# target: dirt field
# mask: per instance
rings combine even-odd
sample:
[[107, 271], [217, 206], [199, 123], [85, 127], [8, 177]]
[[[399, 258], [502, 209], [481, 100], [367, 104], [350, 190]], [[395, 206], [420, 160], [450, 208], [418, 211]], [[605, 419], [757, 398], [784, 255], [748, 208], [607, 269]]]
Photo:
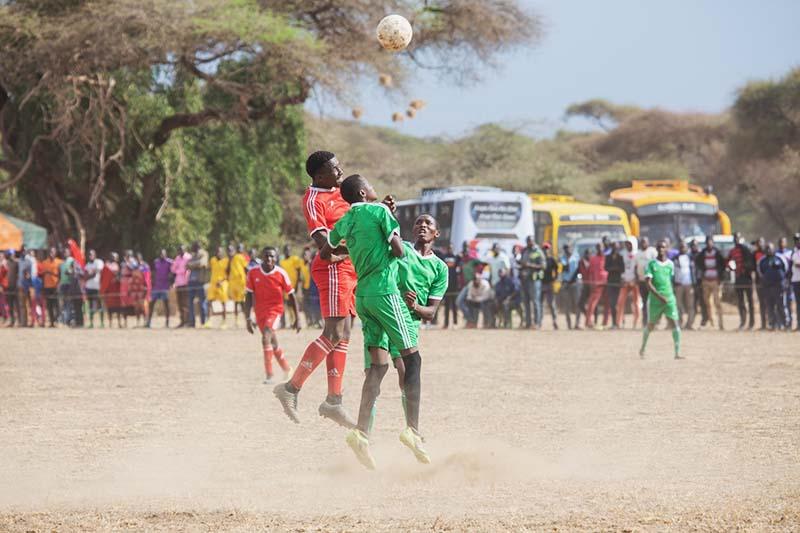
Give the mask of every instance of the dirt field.
[[[420, 466], [396, 438], [402, 428], [399, 393], [390, 373], [384, 386], [374, 440], [378, 472], [364, 471], [344, 443], [344, 431], [315, 415], [324, 393], [324, 372], [317, 371], [300, 396], [302, 426], [287, 421], [268, 387], [261, 384], [260, 341], [242, 331], [87, 330], [0, 330], [0, 530], [23, 531], [78, 530], [282, 530], [305, 531], [492, 530], [800, 530], [800, 334], [692, 332], [684, 334], [686, 362], [672, 360], [670, 333], [658, 330], [651, 338], [647, 360], [637, 358], [640, 332], [579, 332], [423, 331], [423, 428], [435, 464]], [[362, 375], [360, 349], [352, 356], [345, 382], [345, 403], [355, 415]], [[306, 342], [319, 333], [314, 329], [297, 334], [282, 332], [281, 341], [294, 364]], [[361, 345], [360, 331], [351, 345]]]

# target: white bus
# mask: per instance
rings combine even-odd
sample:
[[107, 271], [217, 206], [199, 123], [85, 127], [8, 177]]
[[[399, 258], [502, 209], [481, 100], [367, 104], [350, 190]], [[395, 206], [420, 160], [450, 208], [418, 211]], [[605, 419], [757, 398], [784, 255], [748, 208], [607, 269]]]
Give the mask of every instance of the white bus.
[[398, 202], [396, 215], [400, 225], [402, 238], [411, 240], [414, 221], [420, 214], [427, 213], [433, 215], [439, 223], [441, 235], [434, 245], [438, 248], [443, 248], [450, 244], [459, 252], [465, 242], [472, 248], [476, 248], [481, 255], [490, 249], [493, 243], [497, 242], [507, 253], [511, 253], [512, 247], [517, 244], [524, 244], [527, 237], [534, 234], [533, 218], [530, 199], [525, 193], [505, 191], [495, 187], [469, 186], [456, 186], [452, 187], [423, 189], [420, 198]]

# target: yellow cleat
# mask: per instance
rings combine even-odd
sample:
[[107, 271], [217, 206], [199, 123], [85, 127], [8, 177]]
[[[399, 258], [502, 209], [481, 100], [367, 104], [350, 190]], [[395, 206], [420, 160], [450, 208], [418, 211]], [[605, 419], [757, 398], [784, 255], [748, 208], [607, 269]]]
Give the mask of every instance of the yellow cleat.
[[375, 470], [376, 466], [375, 462], [369, 450], [369, 442], [367, 437], [358, 429], [353, 429], [346, 434], [346, 442], [356, 455], [356, 456], [360, 463], [370, 470]]
[[410, 427], [406, 427], [401, 433], [399, 437], [400, 441], [412, 451], [419, 463], [430, 464], [431, 460], [428, 452], [424, 449], [422, 437]]

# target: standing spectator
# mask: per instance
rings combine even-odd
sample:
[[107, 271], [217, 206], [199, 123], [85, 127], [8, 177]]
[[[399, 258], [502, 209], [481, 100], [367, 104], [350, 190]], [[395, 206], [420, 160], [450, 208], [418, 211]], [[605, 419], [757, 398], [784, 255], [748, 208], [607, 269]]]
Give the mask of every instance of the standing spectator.
[[773, 243], [768, 243], [766, 249], [766, 255], [761, 260], [758, 266], [764, 285], [767, 303], [767, 310], [770, 330], [778, 330], [786, 326], [783, 317], [783, 303], [781, 298], [787, 271], [785, 260], [775, 254], [775, 248]]
[[492, 290], [489, 282], [482, 277], [481, 272], [475, 270], [472, 282], [468, 284], [464, 311], [467, 322], [467, 329], [473, 329], [477, 328], [478, 321], [482, 312], [484, 317], [484, 326], [487, 326], [487, 315], [486, 311], [492, 297]]
[[171, 268], [174, 275], [174, 286], [176, 293], [178, 307], [179, 321], [177, 328], [182, 328], [187, 326], [188, 320], [188, 285], [189, 273], [187, 265], [192, 256], [187, 251], [185, 245], [179, 245], [177, 254], [173, 261]]
[[711, 300], [713, 300], [719, 323], [719, 329], [724, 330], [721, 300], [721, 280], [725, 271], [724, 259], [721, 253], [714, 245], [713, 238], [709, 235], [706, 239], [706, 246], [702, 253], [699, 254], [695, 266], [699, 276], [702, 280], [703, 294], [706, 307], [708, 310], [708, 322], [713, 326], [714, 323], [711, 311]]
[[579, 263], [579, 276], [582, 280], [580, 297], [578, 305], [578, 312], [575, 329], [580, 330], [579, 322], [581, 313], [585, 315], [585, 322], [588, 322], [588, 315], [586, 315], [587, 304], [591, 295], [591, 291], [592, 285], [590, 280], [591, 250], [590, 248], [586, 248]]
[[511, 265], [509, 257], [502, 249], [498, 243], [494, 243], [489, 253], [481, 260], [490, 267], [490, 285], [495, 286], [500, 278], [499, 273], [501, 269], [505, 269], [506, 271], [510, 271]]
[[43, 292], [46, 302], [47, 312], [51, 328], [54, 328], [60, 314], [58, 290], [59, 282], [59, 273], [62, 260], [58, 258], [56, 248], [50, 247], [48, 258], [41, 263], [42, 270]]
[[[288, 244], [283, 246], [283, 259], [279, 261], [279, 266], [285, 270], [289, 277], [291, 284], [295, 291], [294, 295], [300, 294], [300, 290], [303, 279], [303, 271], [305, 264], [302, 258], [298, 255], [292, 254], [291, 248]], [[284, 295], [284, 312], [282, 320], [284, 325], [293, 324], [300, 319], [293, 316], [294, 310], [294, 306], [288, 305], [289, 301], [288, 295]]]
[[523, 249], [520, 260], [520, 264], [522, 296], [522, 302], [525, 313], [525, 327], [535, 329], [536, 325], [541, 322], [542, 308], [541, 295], [541, 281], [543, 276], [544, 260], [544, 255], [541, 250], [535, 242], [533, 237], [529, 236], [526, 241], [527, 245], [525, 249]]
[[[19, 262], [18, 293], [18, 300], [20, 324], [21, 327], [29, 327], [28, 322], [30, 317], [31, 303], [31, 298], [30, 293], [33, 286], [32, 276], [32, 272], [34, 264], [31, 259], [29, 251], [23, 248]], [[33, 328], [33, 323], [29, 325]]]
[[800, 233], [794, 233], [794, 248], [791, 253], [790, 257], [791, 271], [791, 276], [790, 281], [795, 301], [795, 310], [796, 322], [797, 320], [795, 331], [800, 331]]
[[138, 264], [133, 256], [132, 250], [125, 250], [122, 262], [120, 266], [120, 303], [122, 311], [126, 316], [136, 315], [137, 323], [139, 318], [138, 307], [138, 297], [143, 284], [137, 275], [135, 280], [135, 272], [138, 272]]
[[617, 329], [619, 325], [617, 305], [622, 283], [622, 276], [625, 270], [625, 265], [624, 260], [619, 250], [619, 243], [615, 242], [611, 244], [611, 252], [605, 257], [605, 268], [608, 273], [606, 291], [612, 319], [612, 329]]
[[[735, 245], [730, 251], [727, 258], [729, 263], [733, 262], [735, 265], [734, 271], [735, 275], [735, 288], [740, 318], [739, 330], [743, 330], [747, 324], [749, 329], [753, 329], [755, 320], [753, 302], [753, 291], [752, 287], [753, 281], [753, 272], [755, 265], [752, 253], [741, 234], [738, 231], [734, 236]], [[749, 323], [748, 320], [748, 308], [749, 310]]]
[[761, 323], [760, 330], [765, 331], [767, 328], [767, 305], [766, 294], [760, 272], [758, 266], [762, 258], [766, 256], [765, 250], [766, 246], [765, 239], [761, 236], [758, 240], [753, 242], [754, 249], [753, 253], [754, 263], [756, 265], [755, 272], [756, 293], [759, 304], [760, 321]]
[[90, 248], [84, 271], [85, 286], [89, 315], [89, 328], [94, 328], [94, 315], [99, 312], [101, 322], [100, 327], [104, 327], [104, 315], [102, 303], [100, 297], [100, 278], [105, 264], [103, 260], [97, 257], [96, 251]]
[[523, 323], [524, 318], [521, 306], [521, 289], [519, 280], [510, 275], [510, 271], [503, 268], [498, 273], [499, 277], [498, 281], [494, 288], [497, 307], [501, 316], [500, 327], [510, 329], [513, 327], [513, 317], [512, 312], [516, 311], [520, 314], [521, 323]]
[[[557, 305], [554, 284], [558, 278], [559, 264], [553, 256], [550, 243], [544, 243], [542, 248], [545, 256], [545, 262], [542, 274], [542, 299], [547, 305], [551, 315], [553, 323], [553, 329], [558, 331], [557, 316]], [[540, 315], [537, 327], [542, 328], [542, 316]]]
[[591, 256], [589, 266], [588, 281], [591, 287], [591, 290], [586, 312], [586, 327], [591, 330], [594, 327], [595, 311], [604, 293], [608, 277], [608, 273], [605, 268], [605, 255], [602, 243], [597, 243], [595, 255]]
[[234, 327], [238, 327], [238, 315], [240, 308], [243, 313], [243, 307], [245, 299], [245, 290], [247, 271], [247, 265], [250, 259], [245, 252], [245, 246], [241, 242], [235, 250], [233, 244], [228, 246], [229, 267], [228, 278], [229, 297], [233, 301], [234, 313]]
[[159, 257], [154, 260], [152, 270], [152, 287], [147, 320], [145, 327], [150, 328], [156, 302], [163, 301], [165, 320], [165, 327], [169, 328], [170, 311], [169, 304], [169, 290], [171, 285], [173, 260], [169, 258], [166, 249], [161, 249]]
[[648, 320], [648, 296], [649, 290], [645, 278], [645, 271], [650, 262], [655, 259], [657, 254], [655, 248], [650, 246], [649, 241], [647, 237], [641, 237], [639, 241], [639, 249], [636, 254], [636, 273], [642, 305], [642, 324], [647, 326]]
[[8, 322], [9, 316], [6, 296], [8, 288], [8, 272], [6, 264], [6, 259], [4, 254], [0, 254], [0, 317], [4, 324]]
[[41, 327], [45, 327], [46, 317], [46, 305], [43, 296], [43, 281], [41, 277], [42, 270], [41, 263], [44, 259], [43, 252], [31, 250], [31, 256], [34, 261], [32, 269], [31, 309], [31, 318], [33, 326], [38, 322]]
[[683, 323], [683, 329], [692, 330], [695, 314], [694, 298], [693, 294], [694, 280], [694, 266], [689, 253], [688, 246], [681, 241], [678, 256], [674, 259], [675, 267], [675, 294], [680, 314], [680, 318]]
[[258, 251], [254, 248], [249, 249], [249, 258], [247, 268], [247, 272], [253, 268], [257, 267], [261, 264], [261, 260], [258, 256]]
[[454, 249], [452, 244], [448, 244], [446, 251], [442, 258], [448, 268], [448, 287], [444, 297], [444, 328], [449, 328], [451, 313], [452, 315], [453, 327], [457, 326], [458, 320], [458, 310], [456, 304], [456, 298], [461, 288], [459, 276], [461, 267], [461, 260], [459, 256], [454, 253]]
[[783, 314], [784, 323], [786, 328], [791, 329], [792, 321], [792, 307], [793, 295], [791, 285], [791, 270], [792, 262], [791, 257], [792, 253], [792, 249], [788, 248], [788, 242], [786, 237], [781, 237], [777, 248], [775, 254], [783, 259], [785, 263], [787, 273], [782, 290]]
[[230, 260], [222, 246], [218, 246], [216, 255], [210, 259], [209, 264], [210, 277], [209, 286], [207, 294], [208, 306], [208, 322], [210, 325], [214, 310], [213, 302], [217, 302], [221, 305], [222, 321], [220, 325], [220, 329], [226, 329], [227, 307], [229, 288], [229, 283], [228, 279], [230, 270]]
[[15, 251], [9, 250], [5, 254], [6, 260], [6, 298], [10, 319], [9, 327], [14, 327], [18, 318], [19, 310], [18, 302], [19, 296], [18, 292], [19, 270], [19, 264], [15, 256]]
[[636, 328], [639, 316], [639, 286], [637, 280], [636, 271], [637, 265], [636, 258], [636, 254], [633, 250], [633, 244], [627, 240], [625, 242], [625, 250], [621, 253], [624, 269], [621, 276], [621, 287], [617, 302], [617, 323], [618, 327], [624, 327], [624, 322], [625, 308], [629, 293], [632, 297], [631, 307], [633, 316], [633, 321], [632, 328]]
[[63, 324], [67, 326], [73, 326], [77, 324], [77, 318], [75, 315], [75, 308], [73, 300], [72, 284], [76, 274], [75, 269], [76, 262], [72, 256], [70, 248], [66, 247], [63, 252], [64, 259], [59, 266], [59, 280], [58, 291], [61, 298], [62, 318]]
[[149, 312], [149, 303], [151, 299], [152, 287], [152, 273], [149, 264], [145, 261], [142, 253], [137, 251], [136, 257], [144, 283], [145, 289], [145, 296], [143, 300], [143, 313], [145, 322], [150, 315]]
[[690, 246], [690, 256], [695, 267], [694, 272], [694, 279], [695, 283], [694, 288], [694, 296], [695, 308], [699, 307], [701, 314], [701, 327], [707, 326], [708, 320], [708, 311], [703, 294], [702, 282], [703, 280], [696, 267], [698, 258], [702, 253], [702, 251], [696, 239], [692, 239]]
[[207, 308], [207, 304], [204, 285], [208, 282], [209, 278], [208, 271], [208, 263], [209, 259], [208, 252], [202, 248], [199, 242], [195, 241], [192, 245], [192, 257], [187, 264], [189, 271], [188, 289], [189, 293], [188, 302], [188, 321], [187, 325], [191, 328], [195, 327], [195, 307], [194, 302], [197, 300], [200, 313], [200, 319], [201, 327], [206, 327]]
[[561, 282], [561, 293], [563, 297], [564, 310], [568, 329], [572, 329], [571, 313], [575, 315], [575, 326], [578, 326], [580, 311], [578, 306], [579, 294], [579, 287], [578, 283], [580, 258], [572, 249], [570, 244], [563, 245], [563, 254], [560, 259], [562, 275]]
[[111, 252], [108, 257], [101, 272], [100, 279], [100, 294], [104, 308], [108, 316], [109, 328], [113, 326], [113, 315], [117, 313], [117, 319], [118, 327], [122, 328], [122, 321], [120, 299], [120, 287], [119, 276], [120, 272], [119, 257], [116, 252]]

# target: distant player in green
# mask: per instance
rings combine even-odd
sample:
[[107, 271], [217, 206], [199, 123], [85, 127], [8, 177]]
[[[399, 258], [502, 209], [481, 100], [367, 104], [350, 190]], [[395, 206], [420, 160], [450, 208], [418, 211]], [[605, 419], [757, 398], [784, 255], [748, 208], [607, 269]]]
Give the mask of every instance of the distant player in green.
[[[398, 267], [398, 285], [406, 305], [410, 310], [414, 328], [418, 332], [422, 320], [433, 320], [439, 306], [448, 286], [448, 266], [434, 254], [433, 247], [435, 241], [440, 235], [437, 221], [430, 214], [423, 214], [416, 219], [413, 228], [414, 243], [403, 242], [404, 256]], [[398, 347], [390, 342], [389, 351], [393, 362], [397, 371], [404, 413], [407, 413], [407, 403], [404, 390], [405, 380], [405, 367]], [[372, 363], [368, 348], [365, 346], [365, 368], [369, 369]], [[419, 429], [407, 418], [407, 426]], [[370, 426], [374, 420], [375, 408], [373, 410]]]
[[328, 235], [328, 242], [320, 252], [323, 259], [329, 259], [342, 245], [346, 247], [357, 274], [356, 311], [362, 320], [364, 341], [369, 350], [372, 366], [365, 372], [357, 426], [347, 434], [346, 441], [362, 464], [371, 469], [375, 469], [375, 462], [369, 450], [369, 427], [373, 406], [380, 393], [380, 385], [388, 369], [390, 342], [398, 347], [405, 367], [404, 393], [406, 397], [408, 426], [400, 435], [401, 441], [413, 451], [418, 460], [426, 463], [430, 461], [422, 445], [422, 438], [417, 431], [419, 414], [421, 358], [417, 348], [417, 332], [408, 307], [401, 297], [397, 282], [399, 261], [404, 255], [404, 248], [399, 233], [399, 224], [387, 206], [376, 202], [377, 196], [371, 185], [360, 175], [351, 175], [340, 186], [341, 195], [352, 207], [337, 223]]
[[665, 241], [659, 241], [656, 246], [657, 255], [656, 259], [651, 260], [645, 270], [645, 281], [650, 292], [648, 300], [648, 322], [643, 332], [643, 338], [639, 356], [644, 358], [646, 345], [650, 334], [662, 315], [666, 317], [668, 324], [672, 329], [672, 335], [674, 343], [674, 359], [684, 359], [680, 354], [680, 346], [681, 334], [677, 304], [673, 288], [674, 270], [674, 263], [667, 258]]

